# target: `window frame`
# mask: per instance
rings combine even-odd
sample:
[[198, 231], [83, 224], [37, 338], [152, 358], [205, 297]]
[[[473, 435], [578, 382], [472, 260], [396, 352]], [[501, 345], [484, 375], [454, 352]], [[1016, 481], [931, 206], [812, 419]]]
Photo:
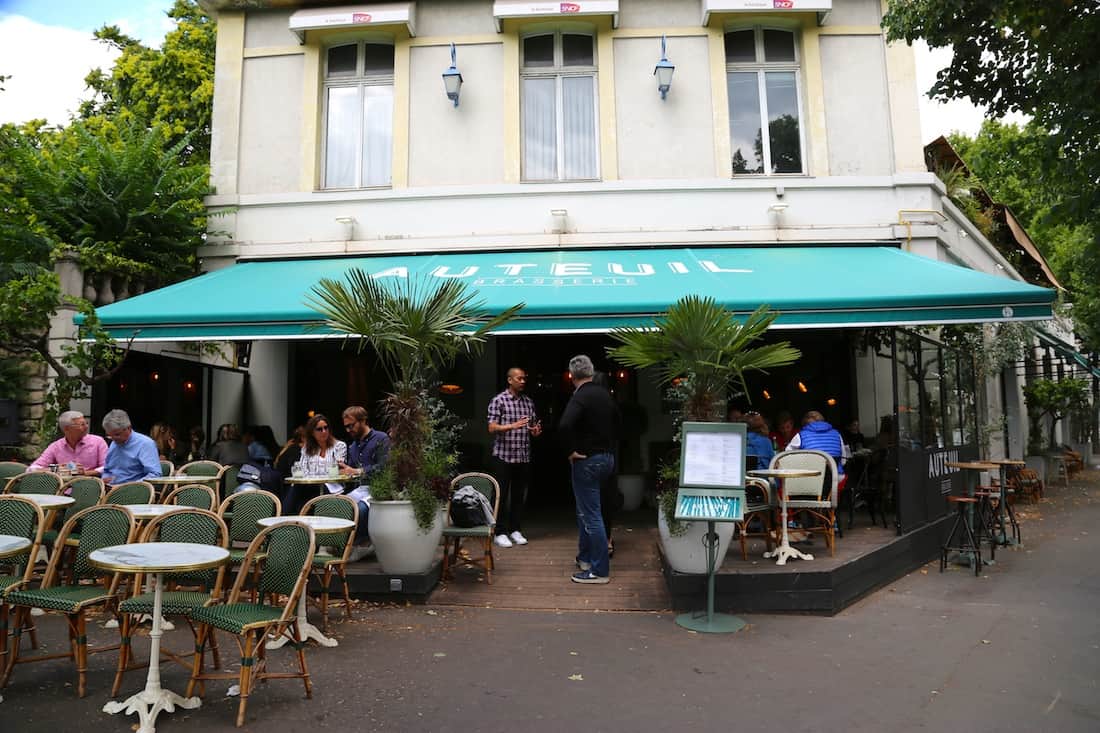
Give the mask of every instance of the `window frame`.
[[[804, 92], [802, 77], [802, 55], [801, 34], [798, 29], [776, 25], [753, 24], [727, 27], [723, 33], [723, 55], [726, 35], [731, 33], [753, 31], [755, 59], [751, 62], [725, 60], [725, 78], [728, 91], [730, 73], [756, 73], [761, 136], [763, 145], [763, 173], [734, 173], [732, 169], [732, 148], [729, 162], [731, 178], [754, 177], [804, 177], [809, 175]], [[771, 172], [772, 163], [770, 134], [765, 135], [762, 131], [769, 131], [766, 75], [770, 72], [785, 72], [794, 74], [799, 128], [799, 147], [801, 170], [796, 172]], [[776, 31], [789, 34], [793, 40], [794, 57], [792, 61], [767, 61], [764, 52], [764, 36], [766, 31]], [[730, 101], [727, 97], [727, 111], [730, 107]], [[728, 128], [727, 136], [733, 131]]]
[[[583, 30], [572, 28], [543, 29], [523, 33], [519, 39], [520, 124], [521, 183], [549, 183], [601, 181], [600, 141], [600, 121], [598, 37], [596, 30]], [[524, 134], [526, 121], [525, 88], [524, 82], [529, 79], [553, 79], [555, 83], [555, 176], [551, 178], [531, 178], [527, 176], [526, 142]], [[594, 143], [594, 177], [573, 178], [564, 176], [565, 164], [565, 113], [563, 99], [563, 78], [586, 78], [591, 81], [593, 105], [592, 130]], [[587, 36], [592, 41], [592, 65], [586, 66], [575, 65], [565, 66], [563, 35]], [[553, 65], [530, 67], [526, 66], [526, 41], [530, 38], [553, 35]]]
[[[394, 39], [372, 37], [349, 40], [334, 41], [322, 47], [321, 52], [322, 59], [321, 88], [322, 100], [320, 189], [326, 191], [373, 189], [384, 189], [392, 187], [393, 175], [393, 160], [392, 149], [394, 133], [392, 114], [390, 121], [390, 164], [385, 183], [369, 183], [364, 180], [363, 150], [365, 143], [365, 131], [366, 117], [364, 108], [366, 87], [388, 87], [390, 91], [391, 107], [395, 96], [395, 75], [392, 67], [388, 74], [373, 72], [369, 74], [365, 72], [367, 44], [389, 46], [396, 52]], [[356, 89], [357, 105], [357, 127], [355, 135], [356, 159], [355, 180], [352, 185], [328, 185], [329, 118], [330, 89]], [[354, 45], [356, 49], [356, 66], [353, 74], [329, 77], [329, 54], [332, 49]]]

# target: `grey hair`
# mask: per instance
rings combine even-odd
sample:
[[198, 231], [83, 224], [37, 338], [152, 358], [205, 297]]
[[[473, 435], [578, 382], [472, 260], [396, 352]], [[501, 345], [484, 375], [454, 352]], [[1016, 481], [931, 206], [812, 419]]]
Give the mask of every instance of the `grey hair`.
[[120, 409], [114, 409], [107, 413], [103, 419], [102, 424], [105, 431], [109, 432], [123, 429], [131, 427], [131, 422], [127, 413]]
[[569, 363], [569, 370], [574, 380], [590, 378], [593, 377], [595, 371], [593, 363], [587, 355], [581, 354], [572, 358]]
[[63, 431], [67, 427], [77, 420], [85, 418], [81, 411], [65, 411], [58, 416], [58, 428]]

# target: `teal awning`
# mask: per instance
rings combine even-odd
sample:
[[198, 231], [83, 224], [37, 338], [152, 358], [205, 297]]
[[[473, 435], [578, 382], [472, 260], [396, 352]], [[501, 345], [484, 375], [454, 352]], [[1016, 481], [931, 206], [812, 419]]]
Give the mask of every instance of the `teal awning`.
[[527, 307], [501, 332], [520, 333], [603, 332], [620, 325], [643, 326], [688, 293], [710, 296], [738, 314], [747, 314], [763, 303], [781, 312], [776, 328], [801, 328], [1050, 319], [1054, 291], [914, 255], [889, 246], [775, 246], [769, 247], [661, 248], [618, 250], [569, 250], [441, 253], [244, 262], [98, 309], [99, 318], [115, 338], [145, 341], [219, 339], [314, 338], [325, 333], [314, 330], [320, 319], [304, 302], [309, 289], [322, 277], [340, 279], [349, 268], [358, 267], [379, 278], [424, 277], [458, 278], [477, 291], [490, 311], [497, 312], [522, 301]]
[[1035, 328], [1036, 335], [1042, 345], [1050, 347], [1070, 364], [1077, 364], [1089, 375], [1100, 377], [1100, 368], [1091, 365], [1088, 357], [1077, 350], [1075, 346], [1040, 328]]

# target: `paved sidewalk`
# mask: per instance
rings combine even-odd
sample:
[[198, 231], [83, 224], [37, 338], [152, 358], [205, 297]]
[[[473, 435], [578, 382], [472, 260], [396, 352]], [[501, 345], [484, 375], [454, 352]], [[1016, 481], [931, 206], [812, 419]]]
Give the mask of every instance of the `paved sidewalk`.
[[[245, 731], [504, 731], [508, 732], [719, 730], [750, 731], [1100, 731], [1100, 572], [1096, 562], [1100, 533], [1100, 473], [1090, 472], [1068, 489], [1056, 488], [1037, 506], [1022, 505], [1024, 547], [998, 553], [998, 561], [979, 578], [963, 567], [940, 574], [934, 562], [831, 618], [804, 616], [747, 616], [749, 629], [736, 635], [706, 636], [676, 628], [669, 613], [544, 612], [450, 607], [361, 607], [354, 622], [335, 626], [339, 648], [309, 648], [308, 658], [315, 683], [314, 700], [306, 701], [299, 682], [275, 680], [254, 692]], [[19, 667], [0, 704], [0, 731], [128, 732], [136, 719], [100, 713], [108, 697], [115, 657], [110, 653], [91, 657], [87, 698], [75, 698], [72, 667], [60, 661]], [[157, 731], [234, 731], [235, 699], [221, 697], [226, 685], [209, 685], [203, 708], [161, 716]], [[54, 646], [64, 642], [64, 627], [53, 618], [40, 620], [44, 638]], [[187, 674], [167, 665], [165, 685], [182, 692]], [[125, 679], [125, 696], [139, 688], [145, 676], [137, 671]], [[165, 635], [174, 648], [189, 644], [185, 630]], [[561, 594], [582, 594], [588, 589], [563, 582]], [[107, 641], [115, 633], [96, 628], [94, 638]], [[145, 639], [134, 640], [138, 654], [147, 652]], [[227, 639], [222, 654], [231, 656], [234, 644]]]

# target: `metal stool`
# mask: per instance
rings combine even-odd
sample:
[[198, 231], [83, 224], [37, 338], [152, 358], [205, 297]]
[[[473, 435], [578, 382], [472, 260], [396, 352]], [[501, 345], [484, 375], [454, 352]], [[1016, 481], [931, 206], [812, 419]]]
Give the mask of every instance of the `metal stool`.
[[970, 553], [974, 559], [975, 577], [980, 576], [981, 568], [983, 562], [981, 554], [980, 534], [976, 535], [967, 515], [969, 509], [974, 509], [973, 514], [977, 521], [984, 525], [981, 513], [977, 511], [979, 499], [975, 497], [953, 496], [948, 496], [947, 500], [956, 504], [957, 510], [956, 520], [953, 524], [948, 536], [941, 549], [940, 573], [944, 571], [947, 566], [949, 552]]

